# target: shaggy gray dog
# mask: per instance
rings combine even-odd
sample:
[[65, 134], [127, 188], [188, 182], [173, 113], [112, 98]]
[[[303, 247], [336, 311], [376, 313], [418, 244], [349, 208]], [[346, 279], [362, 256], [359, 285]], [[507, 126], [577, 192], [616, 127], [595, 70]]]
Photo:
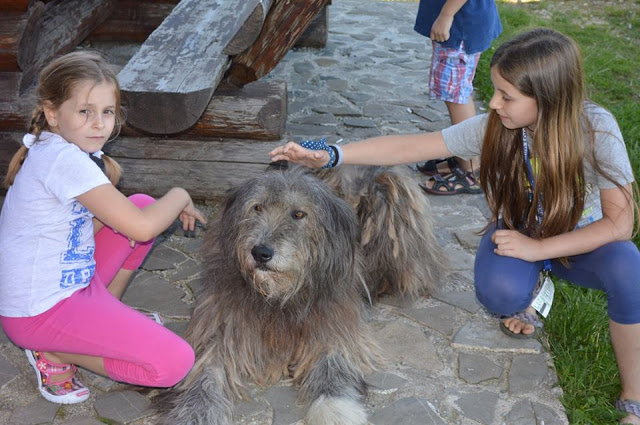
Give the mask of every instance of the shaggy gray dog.
[[[442, 264], [430, 248], [435, 246], [430, 223], [415, 216], [424, 205], [423, 194], [408, 192], [400, 175], [379, 170], [351, 171], [324, 177], [348, 199], [357, 199], [357, 192], [366, 194], [357, 204], [358, 216], [353, 206], [336, 195], [336, 191], [309, 171], [300, 167], [282, 171], [269, 171], [230, 191], [220, 212], [206, 236], [204, 246], [208, 286], [198, 300], [186, 337], [196, 351], [197, 362], [185, 380], [161, 398], [160, 403], [168, 410], [162, 419], [166, 425], [221, 425], [231, 423], [233, 401], [244, 396], [244, 382], [251, 381], [265, 386], [285, 377], [300, 387], [300, 400], [308, 405], [305, 421], [308, 425], [363, 425], [368, 421], [365, 406], [366, 386], [362, 374], [380, 362], [379, 350], [363, 317], [368, 282], [375, 296], [388, 290], [418, 294], [426, 286], [434, 283]], [[345, 189], [359, 178], [367, 189], [351, 193]], [[400, 208], [412, 207], [415, 212], [395, 211], [399, 206], [390, 207], [393, 202], [399, 202]], [[393, 264], [394, 258], [401, 262], [400, 267]], [[379, 211], [379, 206], [389, 211], [385, 214]], [[405, 250], [403, 237], [410, 243]], [[407, 267], [407, 261], [420, 263]], [[385, 250], [374, 245], [386, 244]]]
[[411, 176], [408, 167], [343, 166], [338, 168], [321, 171], [319, 177], [329, 184], [342, 198], [348, 201], [357, 212], [360, 230], [360, 241], [369, 274], [367, 284], [373, 296], [385, 294], [405, 294], [414, 298], [436, 290], [448, 263], [440, 249], [434, 234], [431, 211], [427, 198]]

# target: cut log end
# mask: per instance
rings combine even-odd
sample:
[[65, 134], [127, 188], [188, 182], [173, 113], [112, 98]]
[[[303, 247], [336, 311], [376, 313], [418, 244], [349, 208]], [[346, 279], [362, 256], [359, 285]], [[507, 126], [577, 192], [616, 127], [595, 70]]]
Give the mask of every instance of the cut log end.
[[127, 124], [145, 133], [152, 134], [172, 134], [181, 132], [191, 127], [196, 123], [207, 106], [213, 94], [213, 87], [211, 89], [188, 93], [136, 93], [123, 91], [123, 102], [127, 116]]

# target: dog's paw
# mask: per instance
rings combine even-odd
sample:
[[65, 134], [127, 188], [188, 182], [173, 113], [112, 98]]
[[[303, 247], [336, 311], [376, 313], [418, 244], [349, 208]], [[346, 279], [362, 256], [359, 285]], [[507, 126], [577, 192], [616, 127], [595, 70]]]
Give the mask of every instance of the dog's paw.
[[363, 425], [367, 424], [367, 413], [363, 405], [358, 401], [348, 396], [340, 397], [331, 397], [321, 396], [311, 404], [305, 419], [307, 425]]

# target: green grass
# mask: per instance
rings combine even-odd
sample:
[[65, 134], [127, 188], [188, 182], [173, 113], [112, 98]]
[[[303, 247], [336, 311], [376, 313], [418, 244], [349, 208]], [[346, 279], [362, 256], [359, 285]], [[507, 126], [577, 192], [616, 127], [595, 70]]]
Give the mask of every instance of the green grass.
[[[574, 38], [582, 50], [588, 95], [590, 99], [610, 110], [618, 120], [636, 176], [640, 176], [640, 73], [637, 68], [640, 63], [640, 0], [626, 1], [626, 10], [620, 10], [618, 1], [614, 6], [594, 7], [581, 1], [564, 0], [565, 6], [577, 5], [574, 11], [558, 10], [553, 2], [515, 4], [499, 3], [499, 7], [504, 33], [481, 58], [474, 84], [481, 99], [487, 102], [492, 94], [489, 65], [492, 52], [501, 42], [524, 30], [541, 26], [556, 29]], [[583, 289], [561, 281], [556, 281], [556, 296], [551, 314], [545, 322], [545, 328], [559, 381], [564, 393], [562, 400], [571, 424], [597, 425], [615, 423], [620, 416], [612, 406], [620, 391], [619, 375], [609, 335], [605, 296], [602, 292]], [[640, 243], [640, 238], [635, 238], [636, 245]], [[546, 9], [549, 13], [539, 13]]]

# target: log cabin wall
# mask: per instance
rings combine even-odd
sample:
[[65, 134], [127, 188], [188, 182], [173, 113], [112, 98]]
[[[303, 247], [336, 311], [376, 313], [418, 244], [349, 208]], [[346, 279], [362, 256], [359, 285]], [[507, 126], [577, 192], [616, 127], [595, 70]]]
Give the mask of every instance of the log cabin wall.
[[[228, 58], [213, 76], [204, 76], [208, 70], [193, 74], [209, 85], [198, 104], [203, 105], [189, 111], [196, 119], [192, 122], [168, 128], [163, 119], [147, 119], [153, 108], [129, 106], [130, 110], [142, 111], [140, 121], [143, 127], [149, 122], [156, 122], [153, 132], [127, 121], [120, 137], [105, 146], [105, 151], [123, 165], [124, 175], [119, 188], [125, 193], [143, 192], [160, 197], [171, 186], [184, 186], [196, 200], [221, 196], [228, 188], [262, 171], [268, 163], [267, 152], [287, 139], [284, 131], [286, 120], [287, 90], [285, 81], [260, 81], [279, 61], [299, 38], [303, 47], [301, 34], [314, 33], [322, 38], [323, 24], [326, 43], [327, 0], [311, 0], [307, 2], [290, 2], [290, 9], [284, 8], [285, 0], [254, 0], [254, 8], [230, 9], [226, 12], [242, 22], [224, 36], [224, 43], [219, 56]], [[84, 41], [84, 47], [98, 46], [106, 40], [115, 45], [119, 43], [144, 43], [153, 48], [144, 58], [155, 54], [167, 60], [167, 40], [175, 39], [167, 34], [164, 43], [148, 41], [173, 13], [173, 24], [181, 26], [174, 13], [179, 0], [72, 0], [14, 1], [0, 0], [0, 156], [0, 177], [4, 176], [9, 160], [19, 146], [31, 112], [31, 93], [38, 70], [53, 57], [75, 49]], [[2, 21], [12, 19], [14, 29], [12, 45], [2, 43]], [[227, 0], [192, 1], [194, 7], [211, 1], [222, 8], [238, 3]], [[237, 67], [241, 59], [243, 69], [242, 78], [231, 79], [227, 68]], [[145, 61], [132, 56], [119, 72], [138, 63]], [[192, 19], [199, 19], [187, 13], [181, 20], [193, 27]], [[156, 95], [171, 100], [171, 93], [160, 90]], [[169, 77], [180, 76], [180, 72], [169, 71]], [[306, 47], [322, 47], [317, 41]], [[183, 101], [181, 106], [193, 107], [188, 101]], [[191, 0], [183, 0], [183, 8]]]

